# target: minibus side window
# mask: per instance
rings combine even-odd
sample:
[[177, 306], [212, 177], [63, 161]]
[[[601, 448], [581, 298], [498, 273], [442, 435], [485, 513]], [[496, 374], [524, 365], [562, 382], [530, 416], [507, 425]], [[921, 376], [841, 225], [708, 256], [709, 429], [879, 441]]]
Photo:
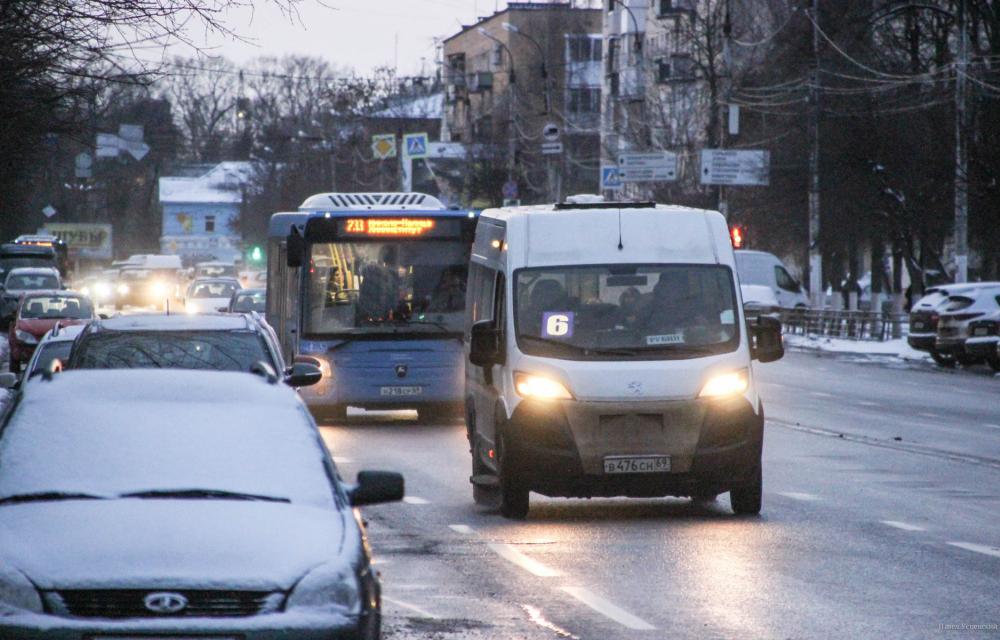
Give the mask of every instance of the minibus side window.
[[496, 281], [493, 306], [494, 310], [494, 325], [499, 333], [500, 354], [497, 363], [502, 365], [506, 363], [506, 306], [505, 302], [506, 298], [505, 277], [504, 273], [499, 272], [496, 277]]

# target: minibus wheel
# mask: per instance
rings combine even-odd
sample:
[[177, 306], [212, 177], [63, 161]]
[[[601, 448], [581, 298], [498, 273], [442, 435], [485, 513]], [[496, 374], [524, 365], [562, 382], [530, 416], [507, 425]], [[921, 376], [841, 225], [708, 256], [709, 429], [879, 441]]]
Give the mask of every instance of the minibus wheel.
[[506, 444], [506, 436], [502, 432], [498, 434], [498, 448], [497, 452], [499, 472], [500, 500], [500, 513], [504, 518], [522, 520], [526, 518], [530, 507], [529, 489], [523, 486], [516, 476], [515, 464], [513, 464], [512, 452]]
[[762, 478], [761, 467], [759, 464], [755, 471], [754, 478], [748, 483], [735, 487], [730, 490], [730, 501], [733, 512], [739, 515], [758, 515], [762, 507]]

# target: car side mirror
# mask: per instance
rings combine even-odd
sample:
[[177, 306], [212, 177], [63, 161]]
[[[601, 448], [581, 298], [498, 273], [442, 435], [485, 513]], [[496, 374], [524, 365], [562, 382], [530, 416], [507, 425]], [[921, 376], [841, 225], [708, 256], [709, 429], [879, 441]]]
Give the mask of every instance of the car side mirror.
[[403, 476], [399, 473], [382, 471], [360, 471], [357, 476], [357, 484], [348, 490], [348, 495], [351, 505], [355, 507], [367, 505], [399, 501], [403, 499], [405, 492], [405, 485]]
[[322, 379], [323, 375], [321, 370], [316, 364], [305, 362], [295, 362], [287, 371], [284, 380], [285, 384], [294, 387], [303, 387], [315, 385]]
[[500, 363], [501, 359], [500, 333], [495, 327], [492, 320], [484, 320], [474, 323], [471, 328], [470, 341], [470, 361], [474, 366], [487, 367]]
[[217, 307], [216, 311], [217, 310], [219, 312], [225, 313], [229, 311], [229, 307], [228, 306], [224, 306], [222, 307]]
[[777, 361], [783, 357], [784, 351], [781, 326], [781, 322], [773, 317], [761, 315], [750, 325], [751, 335], [751, 356], [762, 363]]
[[18, 375], [14, 373], [10, 372], [0, 373], [0, 389], [11, 389], [15, 387], [18, 383]]
[[100, 313], [99, 315], [98, 313], [98, 318], [104, 320], [109, 319], [109, 315], [108, 314]]
[[301, 267], [305, 259], [305, 241], [297, 229], [293, 226], [289, 234], [286, 238], [286, 262], [288, 267], [294, 268]]

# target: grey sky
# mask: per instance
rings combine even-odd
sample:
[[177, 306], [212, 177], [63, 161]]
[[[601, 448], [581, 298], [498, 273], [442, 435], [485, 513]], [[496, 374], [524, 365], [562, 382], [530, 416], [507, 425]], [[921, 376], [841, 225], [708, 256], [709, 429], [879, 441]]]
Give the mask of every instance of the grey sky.
[[323, 57], [338, 66], [352, 68], [361, 73], [368, 73], [375, 67], [394, 64], [398, 55], [398, 68], [401, 75], [419, 74], [422, 66], [428, 74], [435, 70], [435, 38], [446, 37], [458, 31], [460, 23], [469, 24], [478, 16], [489, 15], [497, 8], [505, 8], [505, 0], [302, 0], [297, 20], [283, 14], [270, 2], [255, 0], [255, 8], [234, 10], [228, 16], [227, 23], [234, 32], [252, 40], [253, 44], [235, 41], [216, 35], [205, 39], [204, 34], [189, 34], [198, 45], [206, 45], [210, 55], [222, 55], [239, 62], [261, 55], [303, 54]]

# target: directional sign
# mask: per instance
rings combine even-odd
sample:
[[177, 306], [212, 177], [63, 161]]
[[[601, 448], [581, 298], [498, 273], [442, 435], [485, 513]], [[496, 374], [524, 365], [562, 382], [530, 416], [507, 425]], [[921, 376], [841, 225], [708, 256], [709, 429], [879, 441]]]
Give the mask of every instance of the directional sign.
[[701, 153], [701, 183], [712, 185], [735, 185], [740, 186], [769, 185], [770, 153], [765, 150], [740, 150], [704, 149]]
[[659, 152], [655, 153], [632, 153], [619, 156], [619, 176], [622, 183], [641, 182], [664, 182], [677, 180], [677, 174], [678, 158], [676, 154], [671, 152]]
[[546, 142], [541, 144], [541, 153], [544, 155], [552, 155], [561, 154], [563, 151], [563, 146], [561, 142]]
[[618, 166], [601, 166], [601, 190], [620, 190], [623, 188], [623, 184], [620, 178]]
[[403, 138], [405, 154], [413, 159], [427, 158], [429, 145], [427, 133], [413, 133], [411, 134], [404, 134]]
[[372, 136], [372, 151], [374, 159], [386, 159], [397, 157], [396, 138], [395, 134], [381, 134]]

